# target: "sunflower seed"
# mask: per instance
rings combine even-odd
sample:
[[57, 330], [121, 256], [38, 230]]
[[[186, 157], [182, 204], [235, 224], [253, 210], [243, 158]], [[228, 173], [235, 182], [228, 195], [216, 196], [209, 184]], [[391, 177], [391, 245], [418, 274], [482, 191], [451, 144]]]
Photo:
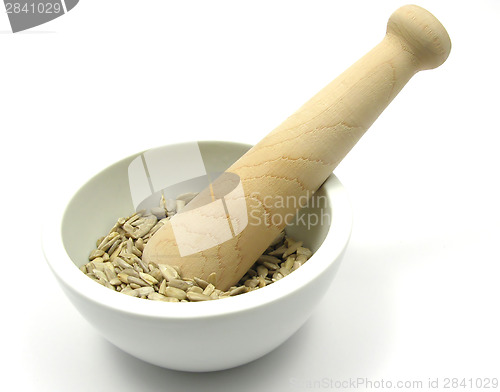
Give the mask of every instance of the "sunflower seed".
[[167, 300], [168, 298], [161, 294], [155, 292], [151, 292], [153, 293], [148, 294], [147, 298], [151, 300], [159, 301], [163, 301], [167, 302]]
[[279, 270], [279, 273], [283, 275], [283, 277], [289, 275], [291, 271], [289, 271], [291, 270], [283, 267], [282, 266]]
[[268, 253], [268, 255], [275, 256], [279, 256], [283, 255], [287, 248], [285, 245], [283, 245], [273, 251]]
[[177, 298], [180, 300], [188, 298], [186, 292], [180, 289], [173, 287], [166, 287], [165, 291], [164, 291], [166, 296], [169, 297]]
[[245, 286], [250, 288], [254, 288], [259, 285], [259, 280], [257, 278], [253, 278], [245, 281], [244, 284]]
[[155, 226], [157, 222], [157, 218], [154, 216], [148, 216], [145, 221], [145, 222], [138, 226], [136, 231], [134, 231], [133, 236], [135, 238], [143, 237], [145, 235]]
[[173, 279], [168, 282], [168, 286], [180, 289], [185, 291], [191, 287], [193, 287], [186, 282], [186, 281], [179, 279]]
[[251, 269], [248, 270], [246, 274], [250, 277], [258, 276], [257, 275], [257, 271], [251, 268]]
[[203, 293], [203, 289], [200, 288], [202, 287], [196, 286], [192, 286], [194, 287], [190, 287], [187, 291], [187, 293], [194, 293], [192, 292], [201, 294]]
[[123, 241], [110, 255], [110, 261], [114, 261], [121, 251], [123, 246]]
[[216, 274], [217, 273], [213, 272], [207, 277], [207, 282], [210, 284], [216, 285]]
[[[149, 274], [155, 278], [158, 282], [162, 280], [163, 279], [163, 275], [162, 275], [160, 270], [158, 268], [154, 267], [154, 268], [150, 268], [150, 270]], [[149, 266], [151, 267], [151, 265]]]
[[86, 267], [87, 273], [92, 273], [92, 272], [95, 268], [95, 266], [93, 262], [89, 262], [91, 263], [87, 263]]
[[172, 266], [165, 264], [158, 264], [159, 269], [164, 278], [168, 281], [172, 280], [173, 279], [179, 279], [180, 277], [178, 273]]
[[158, 291], [159, 293], [164, 295], [165, 294], [165, 290], [167, 285], [167, 283], [166, 279], [163, 279], [159, 287]]
[[247, 291], [247, 287], [245, 286], [240, 286], [231, 290], [229, 293], [230, 296], [235, 296], [246, 292]]
[[104, 272], [105, 266], [104, 262], [97, 261], [95, 261], [99, 259], [102, 260], [102, 258], [96, 258], [98, 259], [94, 259], [93, 263], [95, 267], [95, 269], [100, 270], [98, 271]]
[[108, 281], [106, 275], [102, 271], [95, 269], [94, 268], [93, 272], [95, 276], [101, 280], [105, 281], [106, 282]]
[[198, 195], [198, 193], [190, 192], [186, 193], [184, 193], [180, 195], [178, 195], [176, 199], [184, 201], [186, 205], [193, 199]]
[[184, 200], [176, 200], [176, 210], [178, 214], [184, 207], [186, 203]]
[[205, 289], [208, 285], [209, 283], [202, 279], [195, 277], [193, 278], [196, 283], [199, 286], [203, 289]]
[[121, 285], [122, 281], [117, 277], [111, 279], [110, 278], [109, 283], [115, 286], [117, 286]]
[[133, 283], [142, 286], [148, 286], [148, 282], [147, 284], [143, 279], [137, 278], [133, 276], [128, 276], [128, 281], [131, 285]]
[[159, 281], [152, 276], [146, 273], [139, 273], [141, 279], [152, 286], [155, 284], [159, 283]]
[[122, 272], [128, 275], [133, 276], [137, 278], [140, 278], [140, 276], [138, 272], [131, 268], [126, 268], [128, 269], [124, 269], [120, 272]]
[[122, 243], [121, 238], [116, 238], [107, 251], [108, 252], [112, 254], [121, 243]]
[[310, 249], [306, 248], [305, 248], [301, 246], [301, 247], [298, 248], [296, 252], [298, 256], [299, 255], [303, 255], [307, 257], [307, 259], [311, 257], [312, 255], [312, 251]]
[[146, 296], [154, 292], [154, 288], [149, 286], [147, 287], [141, 287], [136, 289], [136, 290], [140, 296], [144, 295]]
[[151, 213], [158, 219], [162, 219], [166, 217], [166, 210], [162, 207], [154, 207], [151, 209]]
[[105, 238], [106, 237], [99, 237], [96, 242], [96, 247], [98, 248], [102, 242]]
[[103, 250], [99, 249], [95, 249], [90, 253], [89, 258], [90, 261], [94, 260], [95, 258], [103, 256], [105, 252]]
[[207, 287], [203, 290], [203, 294], [209, 296], [214, 292], [215, 288], [215, 286], [211, 283], [206, 286]]
[[125, 260], [120, 257], [116, 257], [115, 260], [118, 265], [119, 266], [124, 269], [131, 268], [133, 268], [132, 265], [131, 265], [125, 261]]
[[212, 299], [208, 296], [201, 293], [193, 292], [188, 292], [187, 294], [187, 298], [191, 301], [205, 301], [210, 300]]
[[122, 289], [120, 292], [133, 297], [137, 297], [138, 295], [137, 291], [133, 289], [129, 289], [125, 288], [126, 289]]
[[285, 262], [281, 264], [283, 267], [289, 270], [291, 270], [296, 259], [297, 258], [293, 255], [292, 255], [288, 257]]
[[137, 248], [136, 246], [132, 246], [131, 252], [138, 257], [142, 257], [142, 251]]
[[117, 276], [117, 275], [113, 269], [111, 271], [109, 268], [105, 268], [104, 272], [106, 276], [108, 281], [110, 281], [118, 277]]
[[298, 241], [291, 244], [283, 254], [282, 257], [284, 259], [293, 253], [300, 247], [301, 247], [303, 243], [302, 241]]
[[292, 270], [293, 271], [297, 270], [298, 268], [302, 266], [302, 263], [297, 261], [295, 261], [293, 265]]
[[297, 261], [303, 264], [304, 263], [308, 260], [307, 256], [303, 254], [299, 255], [297, 255], [296, 260]]
[[129, 275], [128, 275], [124, 273], [119, 273], [117, 276], [118, 279], [122, 282], [126, 284], [130, 283], [129, 282], [128, 277], [129, 279]]
[[112, 232], [106, 236], [98, 247], [97, 250], [107, 251], [112, 244], [115, 240], [116, 237], [120, 235], [116, 232], [114, 231]]
[[263, 266], [267, 267], [268, 270], [276, 270], [280, 267], [279, 266], [278, 264], [265, 261], [263, 264]]
[[269, 271], [265, 266], [261, 265], [260, 264], [257, 268], [257, 274], [261, 277], [266, 277]]
[[160, 221], [148, 232], [146, 236], [142, 237], [146, 240], [145, 241], [153, 235], [162, 227], [164, 223], [161, 221]]
[[271, 263], [278, 264], [282, 261], [276, 257], [269, 255], [262, 255], [258, 258], [257, 262], [261, 264], [262, 264], [265, 262]]
[[139, 258], [138, 258], [134, 255], [136, 258], [137, 262], [143, 270], [144, 272], [149, 273], [150, 271], [149, 267]]
[[142, 252], [144, 249], [144, 240], [142, 238], [138, 238], [140, 239], [137, 239], [135, 243], [135, 247], [140, 251]]

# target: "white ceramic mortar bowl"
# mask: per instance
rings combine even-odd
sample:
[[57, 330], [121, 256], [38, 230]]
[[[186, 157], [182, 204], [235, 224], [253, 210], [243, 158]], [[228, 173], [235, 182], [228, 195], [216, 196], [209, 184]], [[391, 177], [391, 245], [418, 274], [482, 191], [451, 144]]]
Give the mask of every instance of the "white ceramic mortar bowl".
[[[300, 239], [316, 253], [297, 271], [270, 286], [232, 298], [199, 303], [165, 303], [134, 298], [105, 288], [84, 275], [77, 267], [86, 263], [89, 252], [95, 245], [95, 240], [106, 233], [119, 217], [129, 215], [133, 209], [129, 188], [127, 167], [137, 154], [116, 163], [100, 172], [81, 187], [72, 198], [56, 208], [53, 218], [43, 230], [43, 247], [46, 260], [67, 296], [82, 315], [109, 341], [126, 352], [147, 362], [166, 368], [187, 371], [212, 371], [226, 369], [247, 363], [268, 353], [284, 342], [302, 326], [333, 280], [350, 236], [352, 219], [352, 213], [346, 190], [333, 174], [316, 194], [324, 196], [325, 205], [311, 209], [308, 213], [327, 214], [331, 217], [331, 224], [317, 225], [309, 227], [297, 225], [286, 230], [294, 237]], [[249, 149], [249, 145], [226, 142], [198, 142], [203, 157], [213, 165], [212, 169], [222, 171]], [[251, 339], [255, 332], [263, 329], [274, 332], [266, 335], [266, 339]]]

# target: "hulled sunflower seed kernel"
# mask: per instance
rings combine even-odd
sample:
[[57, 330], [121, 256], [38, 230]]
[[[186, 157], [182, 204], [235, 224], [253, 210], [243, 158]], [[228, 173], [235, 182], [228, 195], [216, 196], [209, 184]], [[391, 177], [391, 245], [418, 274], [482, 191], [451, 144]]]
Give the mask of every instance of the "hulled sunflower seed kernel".
[[215, 288], [216, 287], [212, 284], [210, 282], [204, 290], [203, 289], [203, 294], [209, 296], [214, 292]]
[[277, 270], [279, 267], [279, 265], [275, 263], [271, 263], [266, 261], [263, 264], [263, 266], [267, 268], [269, 270]]
[[147, 284], [143, 279], [134, 277], [135, 276], [129, 276], [128, 279], [129, 283], [132, 284], [136, 284], [140, 286], [148, 286], [148, 282]]
[[213, 272], [207, 277], [207, 282], [210, 284], [214, 285], [215, 287], [216, 283], [216, 274], [217, 273]]
[[258, 263], [263, 264], [266, 262], [271, 263], [278, 264], [283, 260], [281, 260], [276, 257], [268, 255], [261, 255], [258, 259]]
[[122, 272], [118, 274], [117, 273], [117, 278], [122, 282], [126, 284], [127, 284], [130, 282], [128, 281], [129, 275], [126, 274]]
[[196, 286], [192, 286], [194, 287], [190, 287], [187, 291], [187, 293], [194, 292], [202, 294], [203, 293], [203, 289], [200, 288], [202, 287]]
[[183, 280], [179, 279], [173, 279], [167, 283], [171, 287], [177, 288], [185, 291], [191, 287], [193, 286], [189, 284], [189, 283]]
[[298, 256], [299, 255], [303, 255], [307, 257], [307, 259], [311, 257], [312, 255], [312, 251], [309, 249], [301, 246], [301, 247], [298, 248], [296, 252]]
[[282, 263], [282, 266], [285, 268], [289, 270], [291, 270], [296, 259], [297, 258], [293, 255], [292, 255], [288, 257], [284, 263]]
[[193, 278], [195, 282], [195, 283], [203, 289], [204, 289], [208, 286], [208, 282], [200, 278], [195, 277]]
[[296, 252], [297, 249], [302, 246], [303, 242], [302, 241], [299, 241], [291, 243], [285, 252], [283, 253], [282, 258], [285, 259], [290, 255], [295, 252]]
[[151, 292], [153, 293], [148, 294], [147, 298], [151, 300], [159, 301], [163, 301], [167, 302], [167, 297], [166, 297], [163, 295], [156, 292]]
[[152, 286], [155, 284], [159, 283], [159, 281], [152, 276], [146, 273], [141, 273], [143, 272], [139, 273], [141, 279]]
[[297, 261], [295, 261], [293, 267], [292, 266], [292, 271], [294, 271], [298, 269], [298, 268], [302, 266], [302, 263]]
[[302, 263], [302, 264], [306, 262], [308, 259], [308, 257], [307, 256], [302, 254], [303, 255], [297, 255], [296, 260], [298, 262]]
[[137, 291], [133, 289], [129, 289], [125, 288], [120, 291], [122, 293], [133, 297], [137, 297], [138, 295]]
[[158, 292], [161, 294], [165, 295], [165, 290], [167, 286], [167, 282], [166, 279], [163, 279], [159, 287]]
[[103, 256], [105, 252], [104, 251], [99, 249], [95, 249], [90, 253], [89, 258], [90, 261], [94, 260], [95, 258]]
[[269, 271], [265, 266], [261, 265], [260, 264], [257, 268], [257, 272], [258, 276], [263, 277], [267, 276]]
[[172, 266], [165, 264], [158, 264], [159, 269], [164, 278], [168, 281], [172, 280], [173, 279], [179, 279], [180, 277], [178, 273]]
[[202, 301], [213, 300], [210, 297], [202, 293], [192, 292], [188, 292], [187, 294], [187, 298], [191, 301]]
[[179, 300], [186, 299], [187, 297], [186, 292], [180, 289], [173, 287], [166, 287], [166, 288], [164, 291], [165, 295], [168, 297], [178, 298]]
[[259, 285], [259, 281], [258, 279], [254, 277], [254, 278], [246, 280], [244, 283], [245, 286], [250, 288], [254, 288], [258, 286]]
[[112, 279], [108, 282], [111, 284], [115, 286], [117, 286], [121, 285], [122, 281], [118, 278], [117, 277]]
[[240, 294], [248, 292], [247, 291], [247, 287], [245, 286], [240, 286], [231, 290], [229, 293], [230, 296], [235, 296]]
[[154, 288], [149, 286], [145, 287], [141, 287], [136, 289], [139, 295], [144, 296], [142, 295], [146, 296], [154, 292]]
[[286, 245], [283, 245], [273, 251], [268, 253], [268, 255], [275, 256], [282, 256], [287, 249]]

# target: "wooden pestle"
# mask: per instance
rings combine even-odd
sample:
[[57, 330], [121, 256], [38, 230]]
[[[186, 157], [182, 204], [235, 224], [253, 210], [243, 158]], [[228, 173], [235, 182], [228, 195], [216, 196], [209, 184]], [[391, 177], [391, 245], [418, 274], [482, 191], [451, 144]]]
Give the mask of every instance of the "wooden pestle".
[[[446, 60], [452, 47], [449, 36], [439, 21], [427, 11], [415, 5], [406, 5], [395, 11], [389, 19], [385, 38], [368, 53], [323, 89], [231, 166], [226, 172], [238, 175], [244, 192], [227, 198], [224, 215], [214, 206], [213, 210], [207, 209], [201, 214], [196, 208], [185, 213], [188, 218], [178, 224], [184, 231], [173, 228], [177, 215], [160, 229], [147, 243], [143, 256], [145, 261], [179, 266], [183, 277], [198, 277], [206, 280], [211, 273], [216, 272], [216, 288], [226, 290], [237, 282], [283, 229], [298, 210], [297, 203], [283, 202], [311, 196], [414, 74], [421, 70], [436, 68]], [[234, 189], [238, 177], [234, 175], [220, 182], [219, 191]], [[232, 238], [228, 239], [216, 229], [222, 221], [226, 226], [230, 217]], [[196, 245], [208, 237], [218, 245], [196, 252]], [[192, 252], [186, 251], [180, 252], [179, 247], [193, 244]], [[206, 204], [206, 200], [196, 203], [196, 197], [192, 202], [194, 206]], [[219, 198], [216, 191], [211, 189], [212, 200]]]

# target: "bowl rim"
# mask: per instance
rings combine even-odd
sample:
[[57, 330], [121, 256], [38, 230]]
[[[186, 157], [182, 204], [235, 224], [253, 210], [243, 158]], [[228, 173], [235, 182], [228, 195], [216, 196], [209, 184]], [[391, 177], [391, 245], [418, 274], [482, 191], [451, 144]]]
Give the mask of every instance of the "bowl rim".
[[[233, 297], [212, 301], [189, 303], [172, 303], [157, 301], [148, 301], [125, 295], [107, 288], [93, 281], [83, 274], [70, 258], [65, 249], [62, 238], [62, 225], [67, 206], [78, 191], [87, 185], [89, 181], [111, 167], [136, 156], [138, 152], [107, 166], [75, 189], [67, 189], [52, 200], [52, 205], [46, 210], [50, 212], [50, 218], [43, 219], [42, 236], [42, 250], [47, 263], [61, 285], [65, 288], [93, 303], [118, 313], [150, 318], [170, 320], [196, 319], [226, 316], [266, 306], [296, 293], [319, 277], [332, 263], [338, 263], [349, 241], [352, 228], [352, 210], [347, 191], [335, 175], [331, 174], [322, 186], [332, 210], [331, 224], [323, 242], [307, 263], [300, 267], [300, 274], [292, 274], [264, 288]], [[231, 141], [209, 140], [201, 140], [195, 142], [228, 144], [251, 147], [249, 144]], [[191, 142], [169, 144], [171, 146], [180, 145]]]

